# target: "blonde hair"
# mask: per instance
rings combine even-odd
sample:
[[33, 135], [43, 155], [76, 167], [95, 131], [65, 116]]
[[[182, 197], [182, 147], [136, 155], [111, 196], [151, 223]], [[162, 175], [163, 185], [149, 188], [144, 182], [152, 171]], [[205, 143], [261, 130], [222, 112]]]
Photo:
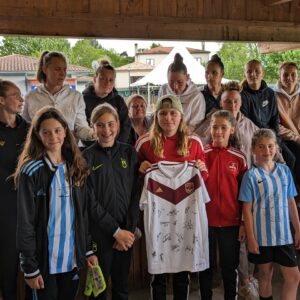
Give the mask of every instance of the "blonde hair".
[[139, 99], [143, 100], [147, 107], [147, 102], [145, 98], [142, 95], [138, 94], [133, 94], [131, 95], [127, 98], [126, 102], [128, 109], [129, 109], [131, 105], [133, 100], [135, 99]]
[[[155, 155], [161, 158], [165, 158], [164, 153], [164, 142], [166, 138], [165, 137], [161, 128], [158, 123], [158, 111], [156, 111], [154, 115], [154, 122], [151, 128], [149, 133], [150, 137], [150, 144], [152, 148]], [[190, 145], [188, 128], [184, 120], [182, 118], [179, 125], [179, 126], [177, 130], [178, 141], [177, 146], [177, 154], [184, 157], [189, 156], [190, 150], [189, 152]]]
[[253, 150], [259, 140], [262, 138], [266, 138], [273, 139], [277, 149], [278, 147], [278, 145], [276, 136], [273, 130], [265, 128], [261, 128], [263, 129], [258, 129], [253, 135], [251, 145], [251, 146]]
[[243, 88], [237, 81], [230, 81], [224, 84], [223, 85], [222, 94], [227, 91], [236, 91], [240, 93], [242, 92]]
[[90, 119], [92, 124], [95, 124], [100, 117], [106, 113], [109, 113], [113, 115], [117, 122], [119, 122], [119, 116], [116, 110], [113, 106], [108, 103], [104, 103], [99, 105], [94, 108], [91, 114], [91, 119]]

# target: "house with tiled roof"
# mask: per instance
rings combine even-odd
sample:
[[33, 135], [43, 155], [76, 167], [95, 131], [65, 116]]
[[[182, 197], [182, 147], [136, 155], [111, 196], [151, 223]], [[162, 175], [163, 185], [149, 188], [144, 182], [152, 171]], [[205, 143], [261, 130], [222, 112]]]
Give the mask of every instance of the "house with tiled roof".
[[[0, 78], [4, 80], [9, 80], [15, 82], [21, 90], [23, 94], [31, 90], [36, 88], [36, 87], [41, 84], [37, 81], [36, 76], [38, 65], [39, 59], [37, 58], [16, 54], [5, 56], [0, 57]], [[83, 67], [69, 64], [67, 70], [67, 76], [66, 81], [71, 87], [80, 91], [84, 89], [86, 83], [92, 80], [90, 76], [93, 72], [93, 70]]]
[[146, 75], [155, 68], [151, 65], [138, 62], [134, 62], [129, 64], [116, 68], [116, 79], [115, 86], [118, 91], [125, 96], [129, 96], [130, 92], [130, 84], [131, 84], [137, 81], [142, 78]]
[[[168, 54], [172, 51], [174, 47], [166, 47], [161, 46], [150, 49], [148, 49], [141, 51], [136, 51], [135, 57], [135, 61], [140, 63], [149, 64], [155, 67], [156, 66], [162, 61], [163, 61]], [[187, 49], [190, 53], [195, 59], [197, 61], [202, 64], [204, 64], [208, 61], [210, 52], [205, 50], [205, 47], [203, 43], [202, 45], [202, 49], [188, 48]], [[137, 48], [137, 43], [136, 45], [136, 50]]]

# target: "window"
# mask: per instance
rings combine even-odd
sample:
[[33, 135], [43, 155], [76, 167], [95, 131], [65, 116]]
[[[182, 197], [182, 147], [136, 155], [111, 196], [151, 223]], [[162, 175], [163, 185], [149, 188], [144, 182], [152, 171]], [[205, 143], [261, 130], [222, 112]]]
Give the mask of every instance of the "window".
[[154, 58], [150, 58], [146, 59], [146, 64], [147, 64], [154, 66], [155, 65], [154, 60]]
[[202, 60], [201, 57], [195, 57], [195, 60], [201, 64]]

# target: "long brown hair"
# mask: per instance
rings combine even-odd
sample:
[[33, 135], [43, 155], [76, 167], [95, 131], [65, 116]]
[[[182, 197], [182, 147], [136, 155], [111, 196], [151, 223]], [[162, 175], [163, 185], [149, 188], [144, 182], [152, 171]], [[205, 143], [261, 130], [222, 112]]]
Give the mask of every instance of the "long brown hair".
[[[150, 135], [150, 144], [152, 148], [155, 155], [161, 158], [164, 158], [164, 142], [166, 138], [165, 137], [161, 128], [158, 123], [158, 111], [156, 111], [154, 115], [154, 122], [151, 128], [149, 133]], [[185, 157], [189, 155], [189, 149], [190, 145], [189, 136], [189, 131], [187, 126], [185, 122], [182, 117], [177, 132], [178, 139], [177, 150], [178, 155], [183, 156]]]
[[[224, 110], [219, 110], [212, 114], [211, 121], [211, 125], [215, 118], [222, 118], [226, 120], [230, 123], [231, 127], [236, 127], [237, 122], [234, 116], [230, 111]], [[240, 150], [241, 148], [241, 144], [239, 139], [236, 133], [236, 131], [229, 135], [231, 136], [229, 137], [228, 146], [230, 146], [236, 148]]]
[[15, 185], [17, 185], [22, 167], [31, 160], [39, 160], [43, 158], [46, 152], [45, 148], [39, 136], [39, 133], [42, 122], [49, 119], [54, 119], [60, 123], [65, 130], [66, 136], [61, 150], [63, 158], [70, 164], [68, 168], [68, 177], [73, 178], [75, 185], [82, 185], [89, 173], [86, 162], [82, 156], [74, 138], [63, 115], [55, 108], [47, 106], [38, 111], [33, 118], [25, 143], [23, 150], [20, 154], [16, 170], [14, 174]]

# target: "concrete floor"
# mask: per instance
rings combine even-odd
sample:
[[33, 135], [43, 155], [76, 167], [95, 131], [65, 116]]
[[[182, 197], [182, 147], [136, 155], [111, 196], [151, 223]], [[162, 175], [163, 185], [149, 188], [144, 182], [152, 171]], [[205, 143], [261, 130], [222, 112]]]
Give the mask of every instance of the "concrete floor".
[[[280, 300], [280, 294], [283, 280], [278, 267], [274, 267], [273, 286], [273, 299], [276, 300]], [[131, 291], [130, 293], [129, 300], [146, 300], [150, 299], [149, 289], [144, 289], [146, 290], [139, 290]], [[200, 296], [199, 291], [197, 287], [197, 283], [193, 280], [192, 279], [191, 292], [190, 290], [189, 300], [200, 300]], [[223, 300], [224, 298], [223, 289], [222, 284], [220, 284], [215, 288], [213, 290], [213, 299], [216, 300]], [[167, 300], [172, 300], [173, 298], [171, 294], [167, 295]], [[300, 300], [300, 289], [298, 289], [298, 293], [297, 298], [296, 300]], [[239, 297], [240, 300], [241, 300], [245, 298]]]

